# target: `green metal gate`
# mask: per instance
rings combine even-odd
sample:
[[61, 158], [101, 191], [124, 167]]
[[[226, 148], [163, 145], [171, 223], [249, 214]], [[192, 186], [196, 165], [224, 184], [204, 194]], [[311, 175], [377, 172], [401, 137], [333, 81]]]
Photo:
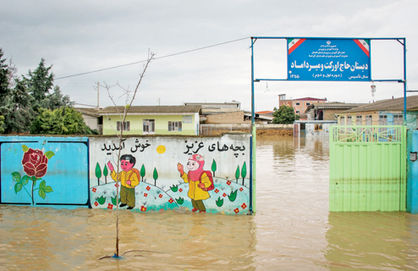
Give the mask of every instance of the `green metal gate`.
[[406, 126], [333, 126], [330, 131], [330, 168], [329, 207], [330, 211], [406, 211]]

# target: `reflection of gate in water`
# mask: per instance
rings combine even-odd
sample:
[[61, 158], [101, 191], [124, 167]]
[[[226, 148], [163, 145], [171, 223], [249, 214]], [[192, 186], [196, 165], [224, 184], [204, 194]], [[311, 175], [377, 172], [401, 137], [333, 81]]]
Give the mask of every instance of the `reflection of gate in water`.
[[329, 205], [330, 211], [406, 211], [406, 127], [402, 126], [333, 126], [330, 131], [330, 193]]

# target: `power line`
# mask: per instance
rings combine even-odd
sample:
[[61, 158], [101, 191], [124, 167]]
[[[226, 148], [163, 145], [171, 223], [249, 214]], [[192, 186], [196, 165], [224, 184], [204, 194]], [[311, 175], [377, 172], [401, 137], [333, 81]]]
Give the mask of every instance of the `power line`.
[[[236, 42], [247, 39], [250, 37], [245, 37], [243, 38], [235, 39], [206, 46], [192, 49], [178, 52], [154, 58], [155, 60], [176, 56], [181, 55], [198, 51], [223, 45]], [[74, 74], [64, 76], [60, 76], [53, 79], [57, 80], [75, 77], [81, 76], [93, 73], [95, 73], [108, 70], [115, 69], [128, 66], [135, 65], [146, 62], [148, 60], [139, 60], [141, 61], [137, 61], [129, 63], [118, 65], [103, 68]]]

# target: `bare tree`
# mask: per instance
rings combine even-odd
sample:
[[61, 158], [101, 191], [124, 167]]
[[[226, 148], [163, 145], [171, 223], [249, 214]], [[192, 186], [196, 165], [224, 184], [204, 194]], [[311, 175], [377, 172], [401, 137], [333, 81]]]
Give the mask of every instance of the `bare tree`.
[[[120, 257], [119, 246], [119, 206], [120, 168], [120, 160], [122, 147], [122, 143], [127, 139], [124, 136], [124, 124], [126, 121], [127, 115], [138, 93], [138, 91], [149, 65], [154, 58], [155, 54], [149, 51], [148, 54], [147, 60], [146, 60], [141, 73], [139, 74], [139, 78], [135, 88], [132, 92], [124, 88], [118, 83], [115, 85], [123, 91], [123, 95], [126, 97], [125, 104], [123, 108], [117, 106], [115, 100], [110, 93], [110, 89], [115, 86], [108, 85], [105, 83], [101, 86], [106, 89], [109, 97], [115, 107], [121, 109], [119, 113], [121, 113], [121, 126], [120, 133], [117, 134], [118, 140], [118, 144], [119, 150], [118, 150], [116, 166], [117, 166], [116, 172], [118, 177], [116, 183], [117, 183], [116, 206], [116, 229], [115, 250], [116, 248], [115, 255], [112, 257], [118, 258]], [[110, 256], [106, 256], [99, 259], [107, 258]]]

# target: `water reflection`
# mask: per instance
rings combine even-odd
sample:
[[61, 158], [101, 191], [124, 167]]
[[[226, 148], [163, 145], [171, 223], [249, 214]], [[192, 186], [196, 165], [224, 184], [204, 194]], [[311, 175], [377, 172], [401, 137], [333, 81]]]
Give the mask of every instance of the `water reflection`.
[[357, 269], [396, 270], [416, 270], [418, 267], [417, 252], [417, 240], [418, 230], [415, 217], [406, 213], [329, 213], [329, 222], [330, 228], [327, 232], [326, 236], [328, 243], [328, 247], [326, 251], [326, 257], [329, 263], [330, 270]]
[[256, 216], [232, 216], [208, 214], [203, 215], [170, 211], [143, 214], [126, 211], [120, 211], [120, 249], [125, 259], [118, 261], [111, 259], [98, 260], [102, 256], [113, 255], [115, 248], [115, 211], [83, 209], [67, 210], [0, 205], [0, 270], [183, 270], [360, 270], [418, 270], [418, 216], [404, 213], [328, 213], [328, 181], [329, 169], [328, 144], [326, 139], [297, 139], [290, 137], [257, 139]]

